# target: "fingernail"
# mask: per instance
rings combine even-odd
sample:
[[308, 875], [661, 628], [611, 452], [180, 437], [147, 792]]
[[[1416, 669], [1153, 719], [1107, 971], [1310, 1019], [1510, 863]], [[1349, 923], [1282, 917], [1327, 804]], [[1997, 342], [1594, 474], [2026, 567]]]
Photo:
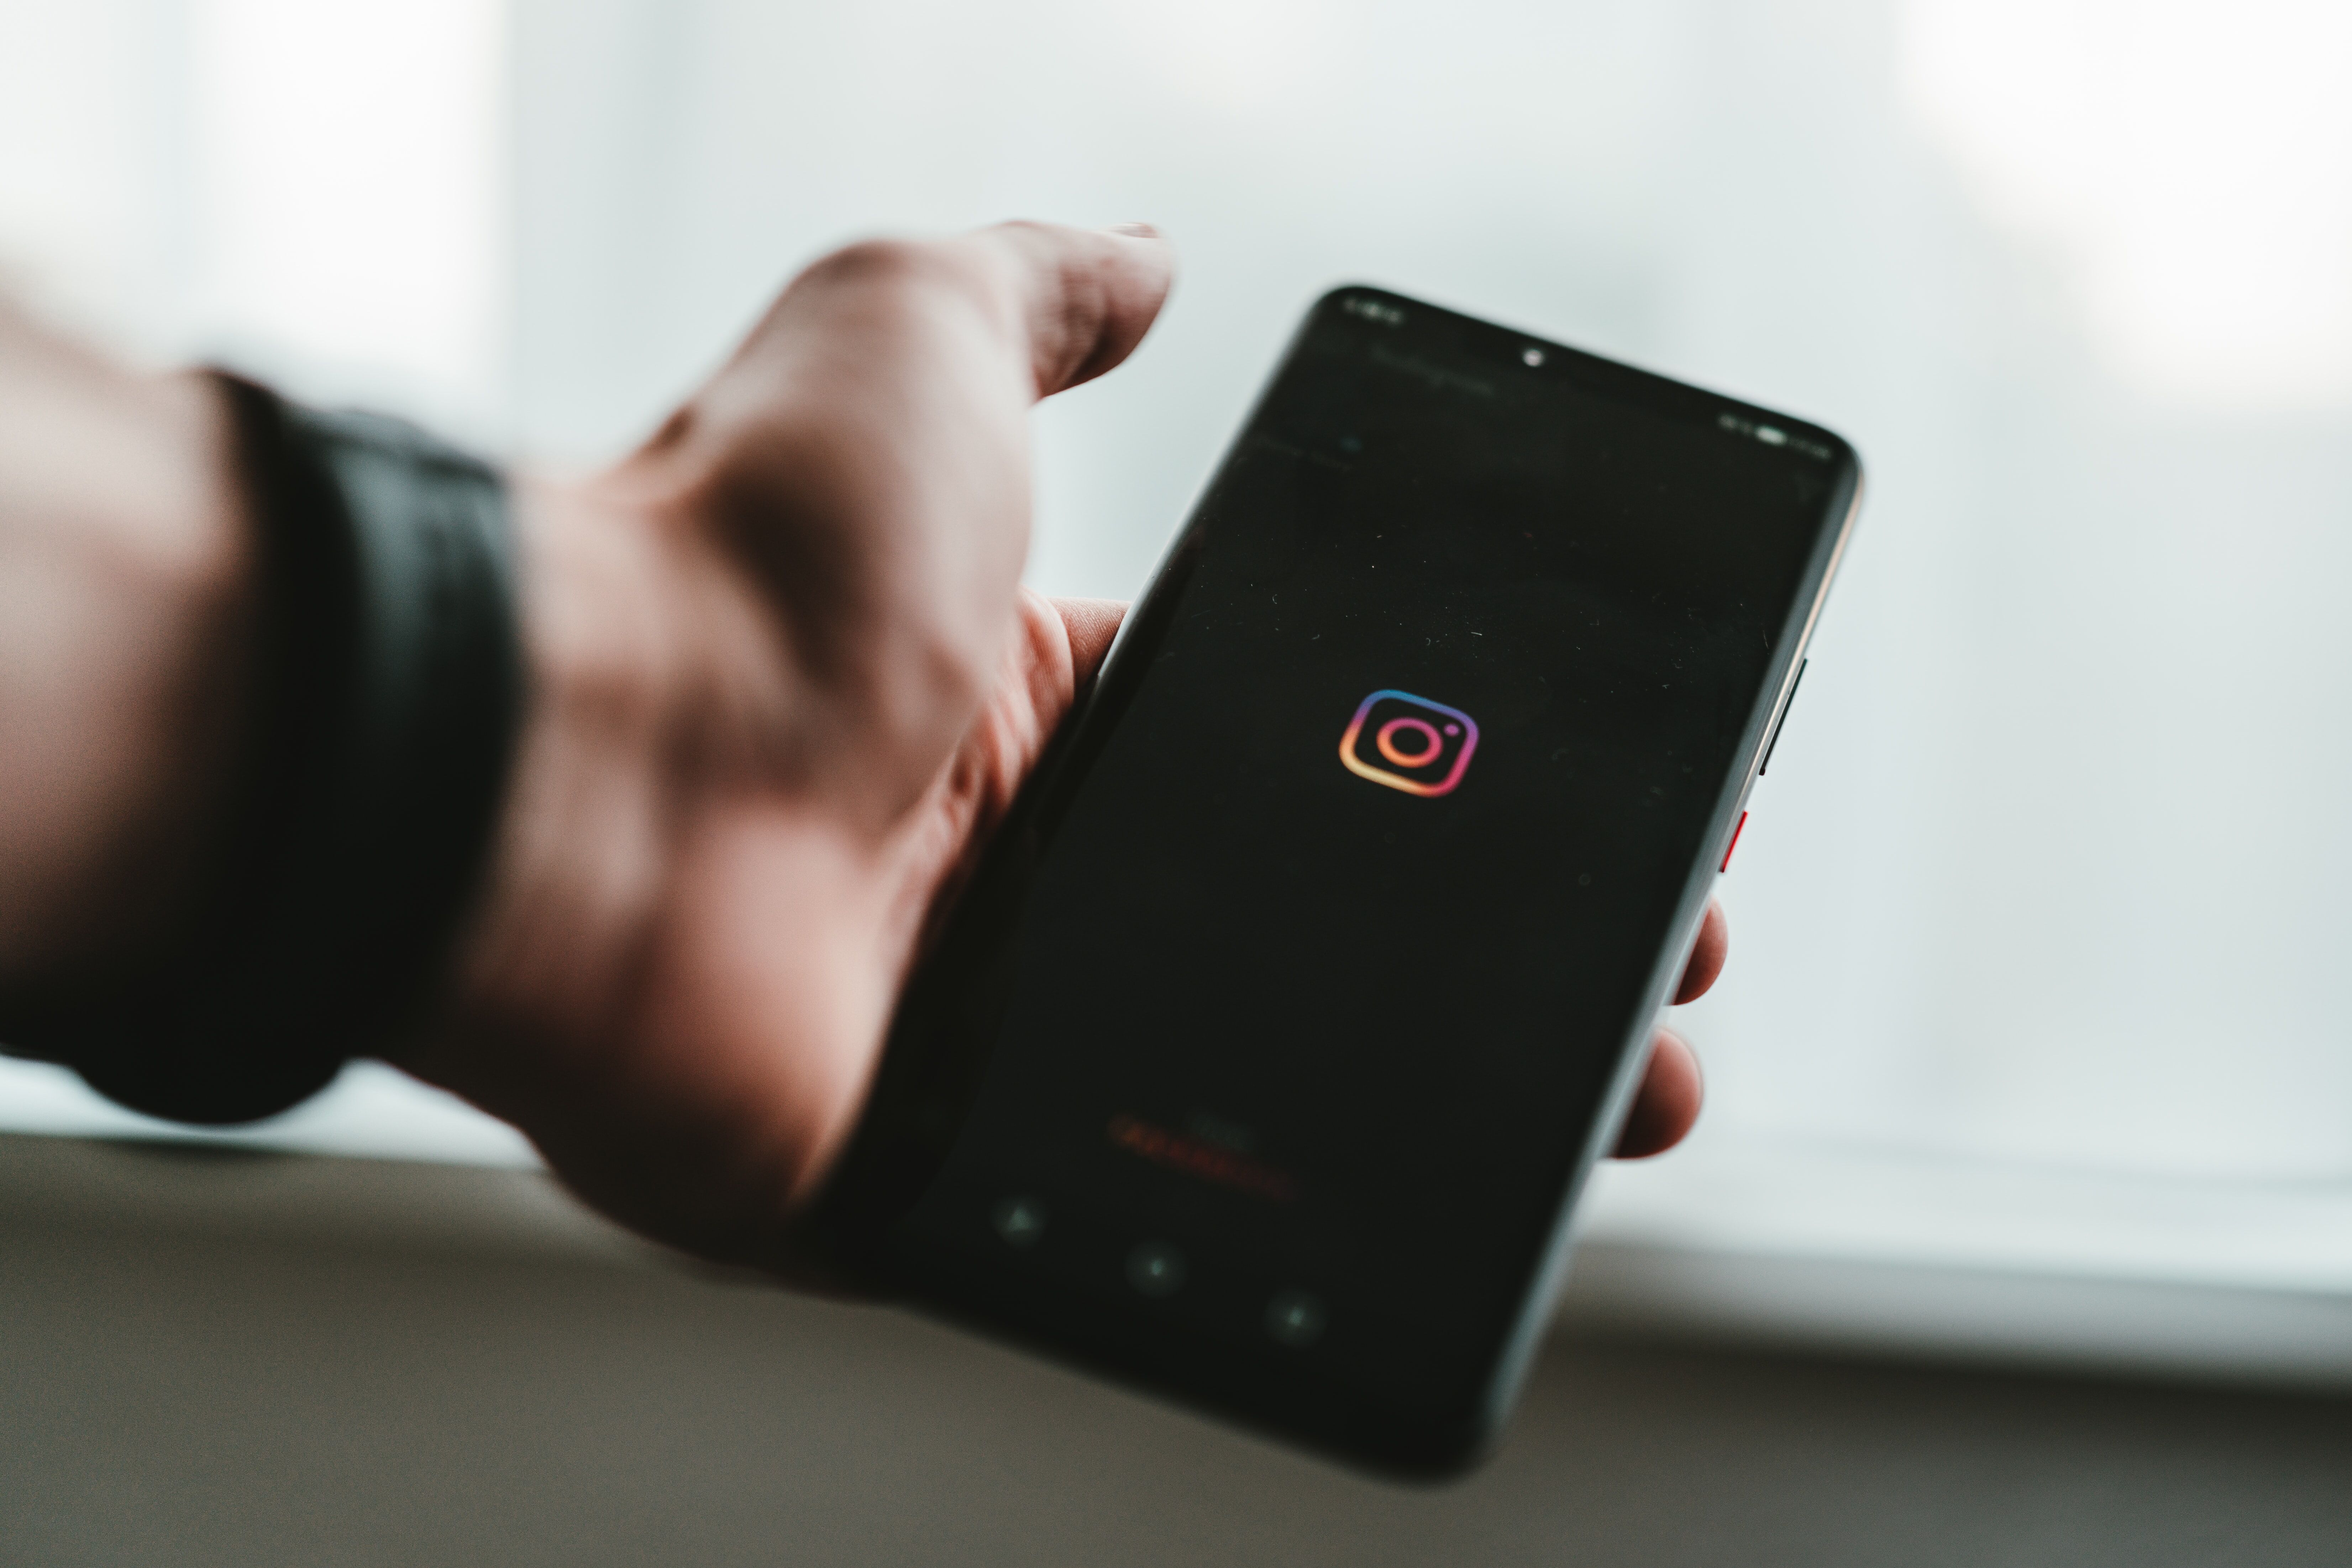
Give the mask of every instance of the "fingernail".
[[1122, 223], [1111, 226], [1108, 232], [1130, 237], [1144, 238], [1158, 238], [1160, 232], [1152, 225], [1138, 221]]

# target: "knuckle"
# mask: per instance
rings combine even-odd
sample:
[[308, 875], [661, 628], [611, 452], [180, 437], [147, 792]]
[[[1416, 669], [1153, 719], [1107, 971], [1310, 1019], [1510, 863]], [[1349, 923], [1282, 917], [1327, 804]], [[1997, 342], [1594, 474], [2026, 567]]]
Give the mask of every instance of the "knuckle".
[[973, 286], [970, 267], [945, 246], [923, 242], [882, 238], [856, 242], [826, 255], [803, 271], [796, 287], [825, 293], [854, 292], [887, 304], [909, 308], [946, 292], [969, 293]]
[[1103, 324], [1109, 313], [1111, 256], [1105, 246], [1062, 226], [1015, 219], [987, 231], [1002, 293], [1027, 330], [1034, 373], [1041, 391], [1050, 391], [1078, 378], [1097, 352]]
[[878, 237], [856, 242], [839, 247], [806, 267], [803, 278], [814, 283], [837, 285], [898, 281], [915, 273], [921, 267], [916, 243]]

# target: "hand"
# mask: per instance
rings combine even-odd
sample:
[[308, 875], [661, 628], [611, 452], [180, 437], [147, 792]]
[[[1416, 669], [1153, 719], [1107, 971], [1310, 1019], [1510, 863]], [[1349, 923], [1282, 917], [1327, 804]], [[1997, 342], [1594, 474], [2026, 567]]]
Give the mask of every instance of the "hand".
[[[940, 243], [859, 245], [819, 262], [790, 286], [737, 355], [643, 450], [596, 479], [528, 493], [520, 519], [534, 695], [488, 901], [445, 1024], [404, 1065], [519, 1125], [585, 1199], [643, 1233], [711, 1259], [790, 1270], [789, 1219], [820, 1183], [854, 1125], [898, 995], [941, 895], [962, 876], [1117, 630], [1118, 605], [1045, 600], [1018, 587], [1029, 521], [1028, 406], [1118, 364], [1151, 324], [1171, 278], [1167, 246], [1141, 227], [1098, 233], [1016, 224]], [[1700, 1087], [1688, 1048], [1663, 1032], [1620, 1153], [1652, 1154], [1677, 1141], [1696, 1115]], [[1712, 910], [1684, 993], [1702, 991], [1722, 962], [1724, 923]]]

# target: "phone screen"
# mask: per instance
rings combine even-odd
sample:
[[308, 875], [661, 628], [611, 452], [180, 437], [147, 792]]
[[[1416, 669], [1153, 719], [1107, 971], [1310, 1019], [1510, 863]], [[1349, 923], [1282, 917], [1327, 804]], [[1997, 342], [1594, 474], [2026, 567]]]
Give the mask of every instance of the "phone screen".
[[1828, 433], [1389, 294], [1349, 288], [1319, 303], [1123, 639], [1100, 684], [966, 900], [897, 1026], [862, 1151], [908, 1147], [877, 1250], [929, 1294], [1045, 1339], [1074, 1335], [1179, 1384], [1222, 1366], [1222, 1398], [1460, 1416], [1486, 1396], [1592, 1148], [1628, 1051], [1642, 1045], [1754, 756], [1821, 591], [1856, 478], [1851, 453]]

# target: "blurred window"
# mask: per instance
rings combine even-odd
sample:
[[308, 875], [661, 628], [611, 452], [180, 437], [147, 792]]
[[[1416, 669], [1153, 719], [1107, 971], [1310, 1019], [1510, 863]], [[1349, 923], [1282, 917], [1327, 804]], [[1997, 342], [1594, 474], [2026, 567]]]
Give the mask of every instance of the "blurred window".
[[[1709, 1120], [1686, 1155], [1608, 1178], [1595, 1225], [1712, 1245], [1945, 1257], [2352, 1289], [2352, 1042], [2336, 987], [2352, 824], [2341, 800], [2352, 694], [2352, 10], [2329, 3], [2116, 0], [1466, 0], [1448, 7], [1329, 0], [414, 0], [401, 7], [262, 0], [0, 0], [0, 256], [19, 288], [147, 354], [223, 353], [316, 395], [388, 401], [471, 435], [570, 462], [614, 450], [709, 366], [790, 268], [831, 243], [877, 230], [940, 231], [1010, 214], [1161, 224], [1187, 266], [1165, 321], [1130, 366], [1042, 415], [1035, 581], [1049, 590], [1125, 595], [1138, 588], [1306, 300], [1345, 277], [1390, 284], [1822, 420], [1857, 441], [1873, 470], [1863, 528], [1725, 895], [1736, 956], [1719, 994], [1685, 1016], [1712, 1072]], [[512, 1138], [376, 1071], [268, 1136], [523, 1158]], [[0, 1075], [0, 1120], [67, 1129], [129, 1126], [53, 1073]]]

